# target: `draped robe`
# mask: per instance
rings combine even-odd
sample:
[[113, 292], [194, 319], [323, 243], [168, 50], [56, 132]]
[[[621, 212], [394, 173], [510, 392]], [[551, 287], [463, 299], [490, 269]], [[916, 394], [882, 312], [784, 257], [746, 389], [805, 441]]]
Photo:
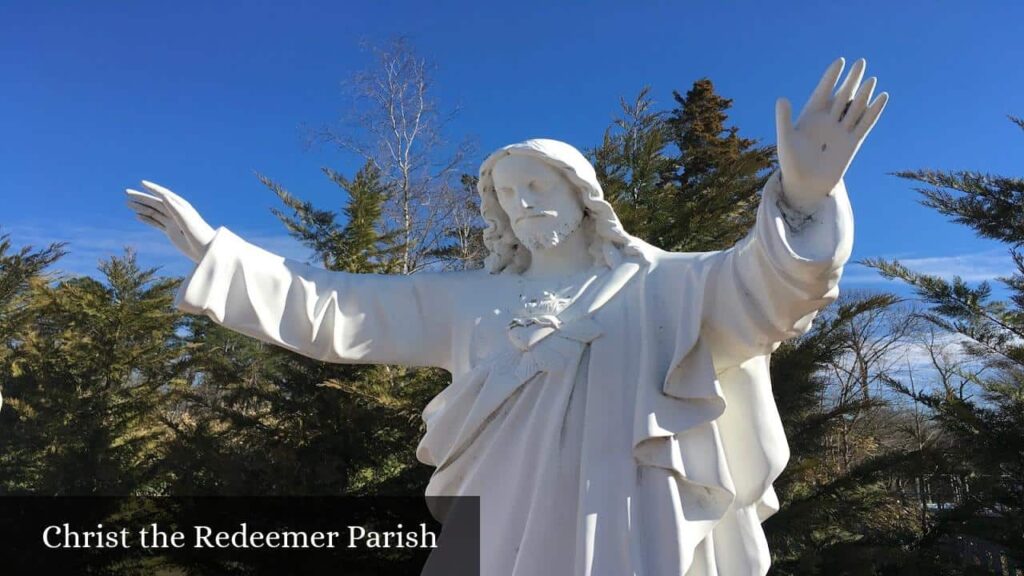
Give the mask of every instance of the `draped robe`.
[[817, 310], [837, 297], [839, 276], [852, 248], [852, 213], [841, 181], [801, 230], [790, 230], [780, 211], [781, 182], [777, 173], [766, 184], [754, 229], [730, 250], [705, 253], [670, 253], [642, 243], [640, 253], [597, 271], [578, 299], [549, 321], [512, 326], [513, 308], [519, 303], [508, 275], [476, 271], [392, 276], [330, 272], [273, 255], [221, 228], [178, 294], [176, 305], [186, 312], [205, 314], [226, 327], [327, 362], [437, 366], [452, 373], [452, 383], [423, 410], [427, 430], [416, 452], [421, 462], [435, 467], [427, 495], [475, 495], [481, 498], [481, 573], [487, 576], [764, 575], [771, 560], [760, 522], [779, 509], [772, 485], [790, 457], [772, 392], [767, 361], [780, 341], [806, 332]]

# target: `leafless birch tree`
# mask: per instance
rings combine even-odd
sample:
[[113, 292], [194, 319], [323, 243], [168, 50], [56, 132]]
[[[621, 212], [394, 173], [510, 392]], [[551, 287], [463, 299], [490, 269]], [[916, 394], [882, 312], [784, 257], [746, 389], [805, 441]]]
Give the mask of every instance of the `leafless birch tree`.
[[383, 213], [384, 224], [390, 232], [395, 232], [402, 245], [399, 255], [401, 273], [409, 274], [428, 268], [444, 265], [452, 253], [464, 252], [464, 246], [452, 251], [452, 244], [462, 241], [461, 236], [451, 234], [451, 222], [465, 222], [474, 218], [474, 198], [460, 182], [472, 146], [467, 139], [454, 144], [445, 139], [445, 129], [458, 110], [443, 111], [436, 100], [431, 79], [434, 67], [416, 52], [407, 39], [397, 38], [383, 45], [369, 46], [374, 61], [368, 68], [357, 73], [344, 83], [345, 95], [352, 100], [340, 127], [325, 127], [314, 133], [317, 140], [332, 144], [375, 164], [381, 173], [388, 190]]

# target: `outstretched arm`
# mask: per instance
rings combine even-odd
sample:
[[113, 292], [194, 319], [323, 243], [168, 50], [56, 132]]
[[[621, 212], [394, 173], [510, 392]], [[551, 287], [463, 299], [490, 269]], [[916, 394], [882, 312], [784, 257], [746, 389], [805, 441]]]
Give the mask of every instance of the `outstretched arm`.
[[837, 91], [835, 87], [844, 66], [840, 58], [828, 68], [794, 125], [791, 121], [789, 101], [780, 98], [776, 106], [778, 149], [781, 171], [773, 174], [764, 190], [754, 230], [732, 249], [716, 255], [705, 313], [706, 324], [720, 366], [735, 365], [745, 359], [770, 352], [778, 342], [805, 332], [817, 311], [838, 297], [838, 280], [852, 249], [853, 217], [842, 178], [866, 136], [877, 121], [888, 98], [884, 93], [871, 100], [876, 81], [872, 78], [862, 84], [865, 60], [857, 61]]
[[185, 200], [166, 189], [144, 181], [151, 194], [128, 190], [129, 204], [143, 221], [164, 231], [197, 266], [178, 291], [176, 305], [185, 312], [207, 315], [227, 328], [323, 361], [366, 364], [375, 363], [447, 367], [450, 361], [451, 325], [449, 295], [441, 286], [440, 274], [396, 276], [331, 272], [277, 256], [248, 243], [225, 228], [213, 230]]

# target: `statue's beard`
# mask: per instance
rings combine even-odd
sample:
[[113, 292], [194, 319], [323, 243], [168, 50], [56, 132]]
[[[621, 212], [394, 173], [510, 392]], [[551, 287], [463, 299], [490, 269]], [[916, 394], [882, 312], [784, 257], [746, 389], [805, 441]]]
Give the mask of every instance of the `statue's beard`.
[[530, 227], [530, 229], [524, 229], [516, 230], [516, 235], [524, 246], [531, 251], [550, 249], [556, 247], [565, 239], [576, 233], [579, 229], [581, 225], [581, 221], [573, 222], [568, 222], [562, 221], [552, 228]]

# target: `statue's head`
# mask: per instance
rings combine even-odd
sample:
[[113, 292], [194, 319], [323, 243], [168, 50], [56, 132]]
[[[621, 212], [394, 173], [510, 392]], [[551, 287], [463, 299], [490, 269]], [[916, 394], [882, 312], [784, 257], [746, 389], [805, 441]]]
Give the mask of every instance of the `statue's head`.
[[597, 263], [613, 267], [622, 257], [623, 252], [636, 252], [636, 240], [624, 231], [610, 204], [605, 201], [593, 167], [577, 149], [563, 142], [545, 139], [535, 139], [504, 147], [489, 156], [481, 165], [478, 189], [481, 196], [481, 211], [487, 226], [484, 232], [484, 243], [489, 252], [485, 265], [492, 272], [521, 272], [529, 268], [531, 252], [553, 248], [572, 234], [585, 234], [589, 251]]

